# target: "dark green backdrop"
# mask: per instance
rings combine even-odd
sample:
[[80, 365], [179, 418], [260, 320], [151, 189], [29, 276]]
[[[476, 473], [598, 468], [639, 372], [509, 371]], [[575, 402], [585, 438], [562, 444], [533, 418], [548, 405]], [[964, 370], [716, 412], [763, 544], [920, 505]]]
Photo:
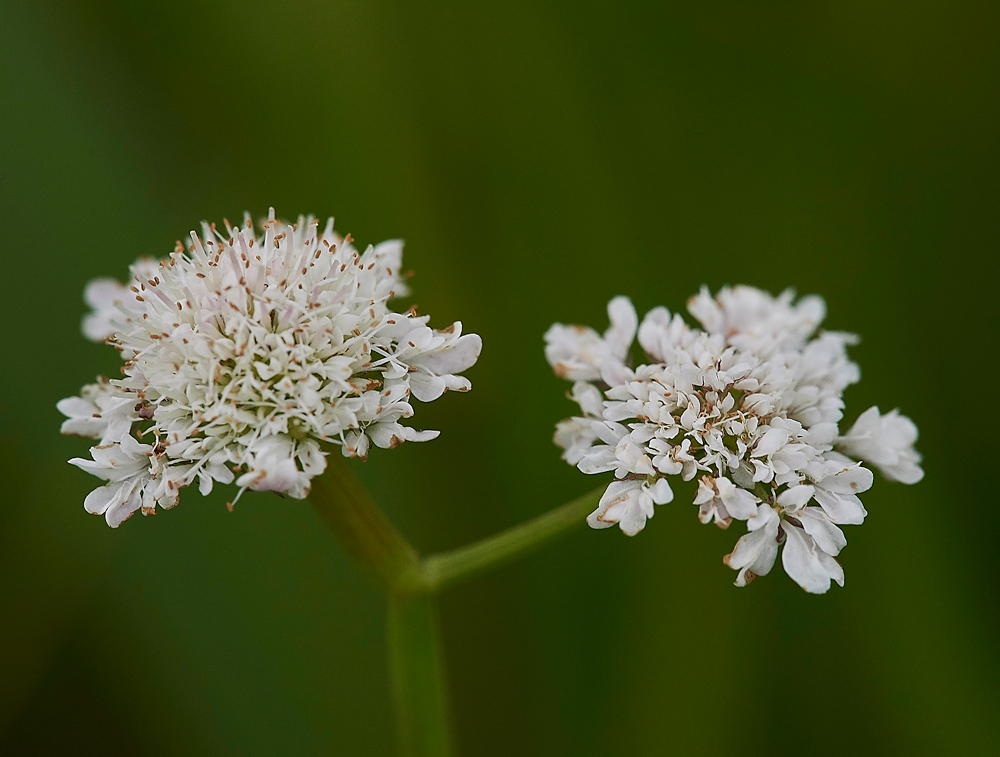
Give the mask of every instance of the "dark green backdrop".
[[472, 392], [417, 409], [421, 424], [444, 431], [438, 441], [374, 455], [359, 473], [403, 530], [424, 551], [454, 547], [530, 517], [599, 483], [562, 464], [550, 438], [554, 423], [572, 408], [543, 359], [541, 333], [556, 319], [603, 325], [606, 300], [627, 292], [642, 311], [661, 303], [676, 310], [702, 284], [743, 283], [824, 295], [831, 328], [859, 331], [863, 382], [847, 393], [851, 411], [899, 406], [920, 425], [927, 477], [915, 488], [875, 480], [865, 526], [848, 528], [847, 587], [818, 598], [804, 593], [779, 571], [741, 591], [721, 561], [739, 534], [698, 525], [687, 488], [634, 539], [581, 529], [549, 549], [444, 595], [442, 615], [461, 746], [467, 755], [687, 755], [996, 754], [998, 724], [995, 316], [1000, 5], [990, 2], [741, 4], [705, 11], [622, 3], [501, 3], [152, 2], [0, 0], [0, 201], [5, 213], [2, 248], [3, 360], [0, 399], [0, 754], [391, 754], [393, 743], [380, 596], [349, 565], [306, 503], [250, 493], [230, 515], [223, 491], [205, 500], [190, 491], [176, 510], [111, 530], [81, 508], [94, 479], [65, 464], [86, 442], [59, 436], [55, 402], [98, 374], [116, 371], [116, 353], [79, 337], [82, 286], [91, 276], [118, 275], [138, 255], [162, 255], [199, 220], [267, 213], [332, 215], [362, 243], [404, 236], [418, 303], [441, 326], [457, 318], [485, 341]]

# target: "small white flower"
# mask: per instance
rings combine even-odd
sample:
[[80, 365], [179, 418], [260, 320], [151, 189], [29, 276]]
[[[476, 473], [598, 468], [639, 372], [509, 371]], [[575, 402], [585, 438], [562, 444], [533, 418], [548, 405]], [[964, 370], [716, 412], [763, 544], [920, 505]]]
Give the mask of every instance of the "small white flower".
[[832, 581], [844, 586], [844, 572], [839, 563], [831, 556], [822, 550], [814, 539], [801, 528], [797, 527], [786, 521], [781, 527], [785, 542], [782, 552], [782, 562], [787, 574], [809, 593], [824, 593], [829, 590]]
[[772, 569], [778, 550], [779, 528], [780, 520], [775, 510], [766, 504], [761, 504], [754, 515], [747, 520], [748, 533], [739, 539], [733, 552], [723, 558], [725, 564], [738, 571], [735, 584], [741, 588], [758, 576], [766, 575]]
[[816, 479], [814, 498], [834, 522], [846, 524], [861, 524], [868, 513], [857, 494], [868, 490], [872, 486], [874, 478], [870, 470], [848, 460], [841, 460], [836, 453], [829, 453], [832, 459], [826, 460], [821, 477]]
[[93, 491], [85, 500], [85, 509], [94, 514], [105, 515], [109, 526], [117, 527], [142, 506], [145, 490], [152, 482], [150, 459], [153, 455], [153, 447], [139, 442], [127, 434], [119, 441], [90, 448], [92, 459], [72, 458], [70, 463], [109, 482]]
[[625, 297], [617, 297], [610, 302], [607, 310], [611, 324], [602, 336], [589, 327], [554, 324], [545, 334], [546, 356], [558, 376], [575, 381], [580, 380], [587, 381], [600, 379], [603, 370], [616, 370], [625, 362], [629, 348], [635, 336], [637, 325], [637, 316], [631, 301]]
[[102, 440], [102, 444], [112, 440], [119, 440], [127, 435], [133, 423], [139, 419], [135, 399], [116, 392], [106, 379], [99, 378], [98, 383], [83, 386], [80, 396], [63, 399], [57, 403], [57, 409], [68, 418], [61, 426], [61, 433]]
[[[588, 475], [614, 471], [615, 478], [588, 522], [597, 529], [618, 523], [627, 535], [639, 533], [656, 505], [669, 500], [660, 488], [673, 475], [688, 481], [701, 473], [695, 500], [701, 521], [727, 528], [733, 520], [747, 521], [748, 530], [725, 562], [736, 570], [738, 587], [771, 570], [780, 548], [785, 571], [808, 592], [826, 592], [832, 580], [843, 585], [843, 571], [834, 558], [847, 543], [837, 524], [860, 524], [867, 513], [858, 495], [872, 486], [872, 472], [843, 452], [879, 467], [889, 479], [913, 483], [921, 476], [914, 423], [894, 412], [882, 417], [875, 408], [863, 414], [848, 434], [839, 436], [845, 387], [860, 380], [860, 370], [846, 355], [856, 336], [835, 332], [815, 333], [826, 312], [818, 296], [796, 300], [790, 291], [776, 297], [750, 287], [725, 288], [713, 298], [705, 288], [688, 305], [703, 329], [691, 328], [682, 317], [659, 307], [649, 312], [636, 329], [636, 315], [628, 299], [617, 296], [608, 307], [612, 327], [602, 336], [586, 327], [555, 325], [546, 333], [546, 355], [557, 375], [576, 381], [570, 395], [582, 412], [558, 424], [555, 438], [566, 460]], [[649, 362], [633, 367], [628, 358], [635, 333]]]
[[[128, 287], [111, 278], [97, 278], [88, 283], [84, 291], [84, 301], [94, 310], [83, 319], [82, 328], [85, 337], [93, 341], [101, 341], [115, 334], [114, 322], [123, 308], [135, 313], [141, 313], [143, 309], [142, 303], [138, 301]], [[136, 261], [133, 265], [134, 273], [145, 280], [156, 276], [157, 262], [147, 258]]]
[[366, 457], [372, 445], [384, 448], [436, 438], [437, 431], [419, 431], [404, 423], [414, 415], [412, 399], [429, 402], [449, 391], [468, 391], [472, 384], [461, 374], [476, 362], [482, 345], [477, 334], [463, 334], [459, 321], [438, 332], [428, 326], [428, 317], [391, 309], [388, 301], [409, 292], [400, 275], [402, 243], [395, 239], [360, 252], [334, 232], [331, 218], [323, 231], [311, 217], [289, 224], [276, 220], [272, 211], [259, 236], [248, 217], [242, 227], [205, 225], [186, 250], [180, 243], [164, 261], [141, 260], [132, 266], [129, 286], [104, 278], [90, 283], [84, 297], [93, 310], [82, 322], [85, 336], [113, 344], [124, 358], [123, 378], [86, 385], [79, 396], [62, 400], [57, 407], [67, 418], [61, 431], [100, 440], [90, 460], [76, 459], [70, 462], [110, 482], [87, 497], [86, 507], [116, 526], [140, 508], [147, 515], [177, 503], [179, 490], [197, 481], [202, 494], [210, 492], [214, 482], [230, 484], [240, 470], [239, 489], [276, 491], [298, 499], [307, 496], [311, 479], [323, 471], [329, 448], [338, 445], [345, 456]]
[[716, 478], [706, 475], [701, 478], [694, 504], [699, 505], [699, 518], [703, 524], [715, 521], [720, 528], [726, 529], [733, 519], [746, 520], [756, 512], [759, 499], [748, 490], [740, 488], [724, 477]]
[[849, 431], [837, 441], [838, 449], [877, 467], [887, 479], [909, 484], [918, 482], [924, 477], [920, 466], [921, 456], [914, 447], [919, 432], [913, 421], [894, 410], [881, 416], [877, 407], [873, 407], [862, 413]]
[[[297, 442], [286, 436], [278, 435], [263, 437], [252, 449], [253, 459], [247, 465], [252, 469], [236, 480], [237, 486], [257, 491], [270, 491], [285, 493], [294, 498], [303, 498], [308, 494], [310, 478], [323, 472], [326, 466], [325, 456], [321, 452], [319, 443], [312, 439], [305, 439]], [[297, 462], [303, 466], [301, 471]]]
[[618, 524], [624, 533], [631, 536], [636, 534], [644, 528], [647, 519], [654, 515], [654, 505], [666, 504], [673, 499], [673, 494], [666, 479], [660, 478], [652, 484], [645, 480], [635, 479], [616, 481], [609, 485], [597, 508], [587, 519], [589, 525], [597, 530]]

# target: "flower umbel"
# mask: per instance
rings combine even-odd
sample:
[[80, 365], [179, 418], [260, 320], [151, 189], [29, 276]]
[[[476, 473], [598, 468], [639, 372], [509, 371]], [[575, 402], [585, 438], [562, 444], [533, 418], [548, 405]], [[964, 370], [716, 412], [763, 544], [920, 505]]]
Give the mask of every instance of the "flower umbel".
[[[854, 335], [836, 332], [815, 332], [826, 312], [822, 299], [812, 296], [795, 301], [791, 291], [776, 297], [749, 286], [722, 289], [714, 299], [705, 288], [687, 306], [703, 329], [691, 328], [681, 316], [660, 307], [649, 312], [640, 325], [630, 299], [617, 296], [607, 307], [612, 326], [602, 336], [588, 327], [553, 325], [546, 334], [546, 355], [557, 375], [575, 381], [570, 396], [580, 407], [581, 414], [558, 423], [555, 438], [566, 460], [590, 475], [614, 470], [615, 478], [588, 522], [594, 529], [617, 525], [628, 535], [638, 534], [657, 506], [674, 499], [667, 478], [699, 479], [695, 500], [701, 521], [727, 528], [733, 520], [746, 521], [748, 530], [724, 562], [737, 571], [737, 587], [771, 571], [781, 546], [783, 568], [802, 588], [812, 593], [826, 593], [832, 580], [843, 585], [844, 572], [835, 558], [847, 542], [838, 525], [862, 523], [867, 513], [857, 495], [872, 487], [873, 473], [852, 457], [878, 468], [887, 479], [914, 484], [922, 478], [915, 423], [894, 411], [883, 416], [875, 406], [862, 414], [846, 434], [840, 435], [844, 389], [860, 379], [859, 368], [848, 358], [846, 348], [857, 341]], [[646, 360], [635, 367], [628, 358], [636, 334]]]
[[275, 219], [273, 209], [258, 236], [248, 215], [242, 227], [203, 225], [201, 237], [193, 232], [187, 249], [180, 243], [163, 261], [141, 260], [132, 266], [129, 287], [109, 279], [94, 280], [87, 288], [84, 298], [95, 310], [83, 320], [84, 335], [114, 345], [125, 359], [121, 379], [100, 379], [57, 405], [66, 417], [61, 431], [99, 440], [88, 458], [69, 461], [109, 482], [88, 495], [84, 506], [116, 527], [140, 508], [145, 515], [177, 504], [179, 490], [197, 481], [203, 495], [217, 482], [247, 489], [277, 491], [298, 499], [308, 495], [311, 478], [324, 471], [328, 449], [337, 444], [345, 456], [366, 458], [372, 445], [383, 448], [436, 438], [438, 431], [418, 431], [402, 422], [414, 414], [411, 398], [429, 403], [449, 390], [467, 392], [472, 384], [460, 374], [477, 362], [482, 340], [475, 334], [463, 335], [460, 321], [439, 332], [428, 327], [429, 317], [391, 309], [389, 300], [409, 293], [400, 275], [403, 242], [394, 239], [360, 252], [333, 231], [333, 218], [321, 229], [311, 216], [292, 225]]

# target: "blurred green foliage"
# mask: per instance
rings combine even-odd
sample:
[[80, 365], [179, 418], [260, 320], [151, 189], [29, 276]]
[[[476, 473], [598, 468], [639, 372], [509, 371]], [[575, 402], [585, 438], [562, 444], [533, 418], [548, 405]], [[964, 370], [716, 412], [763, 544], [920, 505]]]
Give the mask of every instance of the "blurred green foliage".
[[739, 591], [721, 560], [739, 534], [698, 525], [687, 488], [634, 539], [581, 529], [553, 547], [444, 595], [442, 615], [460, 742], [466, 755], [683, 755], [995, 754], [998, 739], [998, 597], [991, 385], [994, 374], [1000, 5], [986, 2], [791, 3], [688, 6], [621, 3], [174, 2], [0, 0], [0, 198], [7, 217], [0, 282], [6, 304], [0, 418], [0, 754], [392, 754], [382, 598], [350, 566], [306, 503], [249, 493], [230, 515], [223, 491], [205, 500], [190, 491], [176, 510], [111, 530], [81, 507], [95, 480], [65, 463], [87, 443], [59, 436], [55, 402], [100, 373], [117, 373], [117, 354], [80, 338], [81, 288], [91, 276], [118, 275], [138, 255], [162, 255], [199, 220], [263, 213], [332, 215], [363, 244], [403, 235], [418, 304], [441, 326], [458, 317], [486, 343], [471, 392], [419, 408], [419, 421], [443, 435], [354, 466], [390, 514], [423, 552], [454, 547], [535, 515], [598, 484], [561, 463], [550, 433], [571, 407], [542, 357], [541, 334], [555, 319], [603, 326], [606, 300], [630, 293], [641, 312], [660, 303], [677, 310], [701, 284], [745, 283], [825, 296], [829, 327], [859, 332], [863, 382], [848, 392], [850, 417], [871, 405], [899, 406], [920, 424], [928, 477], [916, 488], [876, 481], [865, 526], [848, 529], [847, 587], [820, 598], [805, 594], [779, 571]]

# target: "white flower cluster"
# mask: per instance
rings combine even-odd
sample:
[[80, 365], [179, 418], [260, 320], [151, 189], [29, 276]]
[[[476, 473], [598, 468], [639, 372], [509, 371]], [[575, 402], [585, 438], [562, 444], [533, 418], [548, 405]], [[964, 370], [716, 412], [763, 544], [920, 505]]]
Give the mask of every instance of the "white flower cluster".
[[[747, 522], [748, 531], [723, 561], [737, 572], [737, 587], [769, 572], [783, 543], [782, 562], [788, 575], [809, 592], [824, 593], [833, 581], [843, 585], [843, 570], [835, 558], [847, 542], [838, 524], [861, 524], [867, 513], [857, 495], [872, 486], [873, 474], [852, 456], [879, 469], [887, 479], [913, 484], [922, 478], [914, 423], [895, 411], [882, 415], [875, 406], [861, 415], [846, 435], [839, 432], [845, 387], [860, 380], [859, 368], [847, 358], [846, 349], [857, 337], [844, 333], [815, 331], [825, 315], [825, 305], [818, 296], [795, 300], [791, 291], [776, 297], [749, 286], [722, 289], [714, 299], [705, 288], [687, 304], [690, 312], [703, 327], [696, 330], [661, 306], [649, 312], [640, 324], [629, 298], [617, 297], [607, 306], [611, 326], [602, 336], [590, 328], [554, 324], [546, 334], [546, 356], [558, 376], [574, 381], [570, 397], [580, 406], [581, 414], [558, 423], [555, 439], [565, 459], [590, 475], [614, 470], [615, 478], [587, 522], [595, 529], [618, 524], [626, 535], [638, 534], [657, 506], [674, 499], [667, 477], [678, 475], [686, 481], [700, 475], [696, 497], [700, 521], [727, 528], [733, 519]], [[635, 335], [647, 358], [634, 368], [629, 356]]]
[[254, 490], [272, 490], [300, 499], [308, 494], [311, 478], [325, 470], [326, 443], [340, 445], [344, 455], [366, 458], [371, 445], [384, 448], [436, 438], [438, 431], [417, 431], [401, 422], [414, 414], [411, 397], [428, 403], [449, 390], [465, 392], [472, 386], [460, 373], [474, 365], [482, 348], [479, 335], [463, 335], [460, 321], [439, 332], [428, 327], [428, 317], [393, 311], [387, 301], [408, 291], [400, 276], [402, 242], [388, 241], [360, 252], [334, 232], [332, 218], [321, 231], [316, 220], [300, 217], [294, 225], [275, 220], [273, 208], [258, 237], [248, 216], [243, 227], [204, 225], [201, 238], [193, 231], [187, 251], [180, 242], [168, 259], [134, 263], [130, 287], [108, 279], [92, 281], [84, 297], [95, 310], [82, 323], [85, 336], [114, 345], [125, 359], [121, 379], [102, 379], [57, 405], [67, 418], [61, 431], [100, 440], [89, 458], [69, 461], [108, 482], [86, 497], [85, 508], [117, 526], [140, 508], [145, 515], [177, 504], [179, 490], [196, 480], [203, 495], [217, 482]]

